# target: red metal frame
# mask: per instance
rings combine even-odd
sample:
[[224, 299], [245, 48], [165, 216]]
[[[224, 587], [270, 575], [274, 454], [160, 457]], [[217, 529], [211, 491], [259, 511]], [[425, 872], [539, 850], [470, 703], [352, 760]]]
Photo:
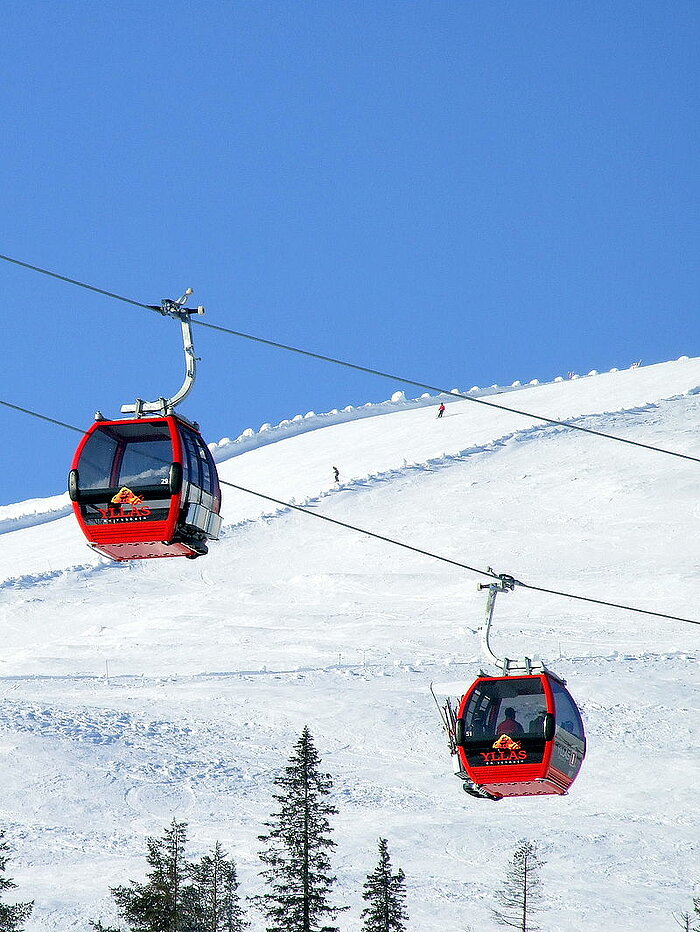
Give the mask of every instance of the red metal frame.
[[[464, 747], [457, 747], [460, 765], [472, 782], [495, 798], [542, 795], [564, 795], [577, 776], [578, 770], [572, 776], [564, 774], [553, 765], [552, 759], [556, 736], [550, 740], [546, 741], [542, 761], [528, 764], [526, 758], [520, 761], [516, 751], [508, 763], [501, 766], [496, 765], [476, 766], [470, 764]], [[460, 702], [457, 718], [463, 720], [469, 702], [477, 687], [486, 682], [509, 681], [519, 677], [490, 677], [482, 676], [475, 681]], [[527, 675], [539, 678], [542, 682], [548, 713], [556, 714], [554, 696], [548, 673]]]
[[[74, 513], [83, 533], [92, 548], [114, 560], [121, 561], [136, 559], [187, 556], [198, 553], [185, 542], [174, 540], [181, 508], [183, 490], [176, 495], [171, 495], [167, 518], [163, 520], [147, 520], [128, 523], [106, 521], [101, 524], [87, 524], [84, 520], [79, 502], [72, 502]], [[129, 423], [167, 423], [173, 452], [172, 462], [183, 464], [183, 450], [175, 414], [163, 417], [154, 417], [105, 421], [97, 421], [89, 429], [81, 441], [74, 456], [71, 469], [78, 469], [83, 449], [94, 432], [106, 426], [122, 426]], [[117, 474], [115, 462], [110, 480], [114, 480]]]

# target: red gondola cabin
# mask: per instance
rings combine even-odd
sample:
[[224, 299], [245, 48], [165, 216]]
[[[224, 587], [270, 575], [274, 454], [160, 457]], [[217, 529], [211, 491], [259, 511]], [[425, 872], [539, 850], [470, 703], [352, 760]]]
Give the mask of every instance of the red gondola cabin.
[[474, 795], [494, 799], [506, 797], [565, 794], [577, 775], [585, 755], [585, 737], [581, 715], [563, 681], [549, 671], [536, 674], [478, 678], [462, 699], [458, 711], [455, 735], [460, 768], [458, 775], [465, 780], [464, 789]]
[[117, 561], [148, 558], [185, 556], [193, 559], [207, 552], [206, 540], [217, 539], [221, 523], [220, 512], [221, 494], [215, 465], [209, 450], [195, 426], [181, 417], [171, 415], [119, 420], [98, 420], [87, 432], [76, 451], [69, 477], [69, 491], [76, 517], [90, 547]]

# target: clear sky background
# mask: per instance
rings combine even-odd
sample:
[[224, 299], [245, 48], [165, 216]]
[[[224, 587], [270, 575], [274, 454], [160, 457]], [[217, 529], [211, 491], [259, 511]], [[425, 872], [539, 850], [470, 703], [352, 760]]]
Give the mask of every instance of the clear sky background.
[[[0, 252], [149, 304], [194, 288], [194, 300], [207, 306], [206, 321], [450, 388], [504, 384], [698, 355], [698, 62], [700, 3], [671, 0], [546, 0], [477, 2], [470, 0], [252, 0], [221, 2], [63, 0], [60, 4], [7, 0], [0, 10], [0, 77], [2, 220]], [[0, 398], [86, 428], [96, 408], [115, 416], [123, 402], [171, 394], [181, 383], [183, 364], [178, 324], [0, 261], [4, 330]], [[401, 385], [195, 328], [201, 374], [181, 412], [198, 421], [210, 442], [298, 414], [386, 399]], [[1, 407], [0, 504], [62, 491], [78, 436]]]

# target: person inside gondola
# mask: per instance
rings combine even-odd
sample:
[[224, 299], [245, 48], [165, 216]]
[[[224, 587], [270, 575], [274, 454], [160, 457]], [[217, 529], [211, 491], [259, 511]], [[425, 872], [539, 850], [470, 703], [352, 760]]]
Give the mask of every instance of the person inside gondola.
[[512, 738], [519, 738], [524, 736], [524, 730], [522, 726], [516, 719], [516, 710], [512, 707], [506, 707], [504, 711], [505, 717], [503, 721], [497, 726], [496, 733], [499, 736], [505, 734]]
[[546, 711], [541, 711], [529, 722], [528, 733], [529, 736], [540, 737], [544, 734], [544, 724], [546, 716]]

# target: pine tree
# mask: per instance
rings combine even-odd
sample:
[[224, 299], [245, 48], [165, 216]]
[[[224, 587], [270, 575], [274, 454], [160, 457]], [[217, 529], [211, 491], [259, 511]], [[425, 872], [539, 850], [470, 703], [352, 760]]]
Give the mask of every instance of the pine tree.
[[[687, 912], [683, 912], [677, 915], [674, 912], [673, 917], [677, 924], [682, 928], [683, 932], [698, 932], [700, 929], [700, 924]], [[700, 901], [696, 900], [696, 912], [700, 912], [698, 909], [698, 905]]]
[[674, 913], [674, 918], [685, 932], [700, 932], [700, 898], [693, 898], [694, 916], [687, 912], [682, 913], [677, 917]]
[[501, 909], [493, 909], [494, 918], [499, 924], [512, 927], [524, 932], [536, 932], [537, 928], [532, 921], [532, 914], [539, 909], [538, 900], [541, 896], [541, 880], [537, 873], [544, 864], [538, 854], [536, 844], [523, 841], [515, 851], [510, 870], [505, 880], [504, 888], [498, 893]]
[[272, 795], [280, 808], [265, 825], [269, 833], [258, 837], [266, 846], [259, 856], [267, 868], [261, 872], [270, 892], [253, 900], [270, 922], [265, 932], [338, 932], [333, 926], [319, 925], [324, 917], [334, 918], [342, 908], [329, 906], [329, 895], [336, 877], [331, 874], [329, 851], [336, 846], [330, 835], [330, 816], [337, 814], [337, 810], [328, 800], [332, 787], [331, 777], [319, 771], [320, 760], [309, 729], [305, 727], [287, 767], [274, 781], [280, 792]]
[[250, 925], [244, 919], [238, 889], [237, 871], [234, 862], [228, 860], [221, 844], [217, 841], [211, 854], [204, 856], [198, 864], [190, 864], [188, 874], [192, 882], [187, 894], [190, 922], [193, 932], [242, 932]]
[[[188, 913], [189, 896], [186, 881], [188, 867], [184, 853], [188, 824], [174, 820], [161, 839], [147, 838], [147, 862], [152, 869], [145, 884], [131, 881], [129, 886], [118, 886], [110, 890], [117, 906], [120, 917], [128, 923], [129, 932], [190, 932]], [[91, 924], [97, 932], [117, 932], [106, 928], [99, 922]]]
[[[22, 932], [24, 924], [31, 914], [34, 905], [33, 901], [11, 905], [0, 903], [0, 932]], [[16, 884], [9, 878], [4, 876], [9, 857], [7, 853], [10, 849], [5, 840], [5, 832], [0, 829], [0, 894], [7, 890], [16, 888]]]
[[397, 873], [393, 874], [388, 849], [387, 839], [379, 838], [379, 862], [374, 872], [368, 875], [364, 887], [363, 897], [370, 905], [361, 912], [364, 919], [363, 932], [406, 932], [406, 922], [408, 917], [405, 907], [405, 874], [400, 868]]

